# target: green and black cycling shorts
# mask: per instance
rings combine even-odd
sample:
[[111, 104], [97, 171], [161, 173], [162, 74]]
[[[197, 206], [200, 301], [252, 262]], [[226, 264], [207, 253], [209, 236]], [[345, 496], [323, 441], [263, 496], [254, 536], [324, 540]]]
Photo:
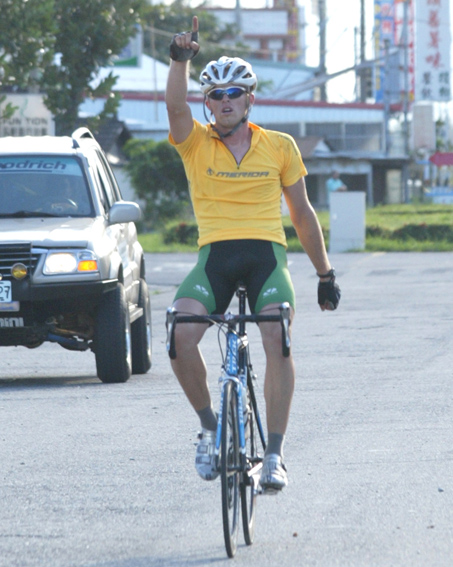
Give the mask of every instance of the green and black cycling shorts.
[[205, 306], [209, 314], [221, 314], [226, 311], [234, 295], [238, 281], [244, 283], [247, 288], [249, 306], [252, 313], [259, 312], [268, 304], [287, 302], [295, 309], [295, 294], [287, 264], [287, 259], [285, 247], [279, 244], [269, 241], [250, 239], [241, 239], [237, 240], [220, 241], [203, 246], [199, 251], [197, 264], [183, 281], [178, 290], [175, 299], [186, 298], [192, 298], [197, 300]]

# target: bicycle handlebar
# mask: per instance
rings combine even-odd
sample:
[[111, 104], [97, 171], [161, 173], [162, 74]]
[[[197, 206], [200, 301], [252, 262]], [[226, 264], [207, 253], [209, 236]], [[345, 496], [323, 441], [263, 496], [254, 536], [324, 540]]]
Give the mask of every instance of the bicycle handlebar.
[[167, 330], [167, 351], [171, 359], [176, 359], [176, 350], [174, 338], [175, 327], [177, 323], [202, 323], [222, 325], [225, 324], [234, 329], [238, 323], [252, 322], [250, 323], [271, 322], [280, 322], [282, 327], [282, 353], [284, 357], [288, 357], [290, 353], [290, 339], [289, 335], [290, 317], [290, 304], [286, 302], [279, 305], [280, 314], [276, 315], [252, 314], [235, 314], [231, 313], [208, 315], [181, 315], [172, 307], [168, 308], [166, 324]]

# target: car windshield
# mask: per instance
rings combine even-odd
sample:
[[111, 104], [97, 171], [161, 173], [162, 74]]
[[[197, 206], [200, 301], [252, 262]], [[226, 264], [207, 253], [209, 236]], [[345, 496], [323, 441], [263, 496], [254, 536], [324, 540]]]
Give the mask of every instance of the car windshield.
[[0, 218], [46, 217], [86, 217], [94, 216], [93, 207], [85, 178], [80, 163], [75, 157], [45, 156], [0, 156]]

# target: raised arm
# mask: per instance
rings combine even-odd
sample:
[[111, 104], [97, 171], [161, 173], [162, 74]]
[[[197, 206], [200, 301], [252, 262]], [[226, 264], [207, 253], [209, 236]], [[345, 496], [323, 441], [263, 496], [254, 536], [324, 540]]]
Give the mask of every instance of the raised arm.
[[170, 131], [176, 143], [182, 143], [189, 135], [193, 126], [192, 114], [187, 99], [190, 59], [194, 57], [199, 51], [199, 45], [196, 40], [198, 39], [198, 18], [194, 15], [192, 23], [192, 31], [178, 34], [173, 38], [170, 48], [171, 63], [168, 78], [165, 98], [170, 127]]

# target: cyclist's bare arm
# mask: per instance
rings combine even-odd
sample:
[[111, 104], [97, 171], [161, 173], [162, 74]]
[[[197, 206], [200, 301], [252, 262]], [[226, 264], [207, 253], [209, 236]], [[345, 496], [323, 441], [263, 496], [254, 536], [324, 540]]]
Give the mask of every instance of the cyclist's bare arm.
[[300, 180], [291, 186], [283, 188], [284, 195], [289, 209], [291, 220], [296, 230], [299, 239], [305, 251], [309, 257], [317, 273], [324, 274], [328, 272], [331, 268], [327, 254], [321, 228], [315, 212], [309, 201], [306, 190], [304, 178], [302, 176]]
[[[193, 127], [193, 122], [191, 110], [187, 102], [188, 82], [190, 61], [176, 61], [172, 60], [167, 81], [167, 85], [165, 98], [170, 127], [170, 131], [176, 143], [182, 143], [189, 135]], [[185, 49], [194, 49], [196, 52], [199, 48], [198, 44], [192, 40], [192, 33], [198, 32], [198, 18], [194, 15], [192, 25], [192, 32], [183, 33], [175, 37], [175, 41], [180, 48]]]

